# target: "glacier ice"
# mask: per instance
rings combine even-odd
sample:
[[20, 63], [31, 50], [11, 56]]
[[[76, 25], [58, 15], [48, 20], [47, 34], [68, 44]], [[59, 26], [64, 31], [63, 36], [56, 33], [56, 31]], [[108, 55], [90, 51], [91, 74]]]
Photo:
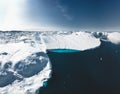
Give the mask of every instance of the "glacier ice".
[[16, 43], [10, 43], [0, 44], [0, 94], [17, 94], [15, 93], [22, 94], [35, 94], [38, 89], [42, 86], [43, 86], [44, 82], [48, 80], [46, 79], [49, 79], [51, 75], [51, 65], [48, 57], [45, 50], [44, 44], [38, 44], [38, 40], [34, 40], [34, 37], [33, 39], [35, 42], [32, 44], [30, 43], [24, 43], [23, 41]]
[[66, 34], [51, 34], [43, 35], [42, 37], [46, 45], [47, 49], [69, 49], [80, 50], [84, 50], [97, 47], [101, 44], [100, 39], [93, 36], [92, 34], [83, 32], [74, 32], [76, 33]]
[[80, 50], [85, 50], [97, 47], [99, 47], [101, 43], [101, 40], [105, 41], [109, 41], [113, 43], [118, 44], [120, 43], [120, 33], [118, 32], [114, 32], [110, 33], [106, 32], [68, 32], [62, 31], [48, 32], [30, 32], [28, 31], [24, 32], [20, 31], [2, 32], [1, 30], [0, 35], [0, 94], [17, 94], [15, 93], [22, 94], [36, 94], [37, 92], [51, 76], [51, 64], [46, 52], [47, 49], [67, 49]]
[[113, 43], [118, 44], [120, 43], [120, 33], [118, 32], [111, 32], [113, 33], [109, 33], [108, 36], [108, 40]]

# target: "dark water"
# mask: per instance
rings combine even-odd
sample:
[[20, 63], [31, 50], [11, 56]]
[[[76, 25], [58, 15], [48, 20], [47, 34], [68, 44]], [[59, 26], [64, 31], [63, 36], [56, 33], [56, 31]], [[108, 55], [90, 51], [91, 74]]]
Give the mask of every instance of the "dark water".
[[111, 43], [107, 42], [102, 42], [101, 46], [97, 48], [89, 50], [79, 52], [69, 53], [64, 53], [48, 52], [49, 57], [51, 61], [53, 70], [52, 77], [48, 82], [48, 85], [45, 87], [41, 88], [40, 93], [41, 94], [120, 94], [120, 45], [115, 45]]

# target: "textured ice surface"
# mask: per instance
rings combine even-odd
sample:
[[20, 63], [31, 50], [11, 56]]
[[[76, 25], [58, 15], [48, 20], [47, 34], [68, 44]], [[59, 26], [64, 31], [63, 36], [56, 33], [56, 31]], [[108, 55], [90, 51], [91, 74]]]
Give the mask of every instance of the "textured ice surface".
[[50, 62], [45, 50], [46, 50], [44, 43], [43, 44], [41, 43], [40, 45], [40, 41], [32, 39], [35, 41], [30, 43], [26, 43], [22, 41], [18, 43], [10, 43], [0, 44], [0, 94], [35, 94], [38, 89], [42, 86], [45, 81], [50, 78], [51, 68]]
[[47, 49], [60, 49], [58, 48], [63, 49], [69, 49], [80, 50], [84, 50], [93, 48], [97, 47], [101, 44], [100, 41], [99, 37], [98, 39], [91, 34], [90, 33], [80, 32], [73, 32], [75, 33], [67, 34], [53, 34], [43, 35], [42, 37], [46, 45]]
[[109, 33], [108, 36], [108, 40], [112, 42], [112, 43], [119, 44], [120, 42], [120, 33], [118, 32], [112, 32], [114, 33]]
[[56, 32], [21, 32], [15, 31], [13, 32], [0, 32], [0, 94], [35, 94], [39, 92], [40, 87], [44, 86], [46, 81], [51, 77], [51, 67], [49, 59], [46, 53], [47, 48], [48, 49], [62, 49], [66, 50], [68, 49], [81, 51], [82, 50], [91, 49], [100, 46], [101, 42], [100, 40], [107, 41], [109, 41], [116, 44], [120, 43], [120, 33], [116, 32], [109, 33], [105, 32], [64, 32], [60, 31]]

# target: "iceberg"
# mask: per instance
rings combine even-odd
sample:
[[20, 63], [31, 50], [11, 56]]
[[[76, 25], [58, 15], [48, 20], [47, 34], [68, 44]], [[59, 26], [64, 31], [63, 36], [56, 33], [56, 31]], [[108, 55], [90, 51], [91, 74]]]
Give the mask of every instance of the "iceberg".
[[48, 34], [42, 35], [42, 38], [45, 44], [47, 49], [67, 49], [80, 50], [84, 50], [94, 48], [100, 46], [101, 43], [99, 38], [94, 37], [91, 33], [81, 32], [75, 32], [68, 34], [63, 34], [65, 33], [61, 34]]
[[108, 40], [113, 43], [115, 44], [119, 44], [120, 42], [120, 33], [118, 32], [111, 32], [113, 33], [108, 33]]
[[15, 93], [22, 94], [36, 94], [36, 91], [45, 84], [43, 83], [46, 82], [51, 76], [51, 65], [48, 57], [46, 53], [45, 45], [43, 44], [38, 44], [37, 40], [35, 43], [25, 43], [21, 41], [21, 42], [16, 43], [12, 43], [0, 44], [0, 94], [17, 94]]
[[93, 49], [100, 46], [101, 44], [101, 40], [104, 41], [108, 41], [113, 43], [118, 44], [120, 43], [120, 33], [118, 32], [110, 32], [112, 33], [104, 32], [72, 32], [74, 31], [68, 32], [59, 31], [47, 32], [28, 32], [20, 31], [2, 32], [1, 30], [0, 35], [0, 94], [17, 94], [15, 93], [22, 94], [37, 94], [40, 88], [47, 85], [46, 81], [51, 77], [52, 66], [48, 56], [47, 57], [47, 52], [48, 50], [52, 50], [54, 52], [60, 52], [58, 53], [66, 52], [83, 51], [89, 49]]

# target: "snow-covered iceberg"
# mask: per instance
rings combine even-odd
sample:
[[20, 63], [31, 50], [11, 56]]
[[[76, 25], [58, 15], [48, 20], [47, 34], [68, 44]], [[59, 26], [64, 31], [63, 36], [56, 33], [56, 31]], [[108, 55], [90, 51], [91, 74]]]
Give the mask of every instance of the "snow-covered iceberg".
[[29, 43], [25, 43], [22, 41], [18, 43], [12, 43], [0, 44], [0, 94], [17, 94], [15, 93], [22, 94], [36, 94], [37, 90], [44, 85], [44, 82], [48, 80], [50, 77], [51, 71], [51, 67], [49, 59], [46, 53], [46, 49], [44, 44], [40, 44], [36, 39], [36, 41]]
[[56, 33], [57, 34], [46, 34], [42, 35], [42, 39], [43, 39], [46, 45], [47, 49], [69, 49], [80, 50], [84, 50], [94, 48], [100, 46], [101, 43], [99, 38], [94, 37], [91, 33], [81, 32], [72, 32], [74, 33], [63, 34], [65, 33], [60, 34]]
[[47, 49], [68, 49], [79, 50], [79, 51], [83, 50], [92, 49], [100, 46], [101, 42], [101, 40], [104, 41], [108, 41], [113, 43], [118, 44], [120, 43], [120, 33], [116, 32], [109, 33], [107, 32], [64, 32], [60, 31], [50, 32], [28, 32], [15, 31], [11, 32], [0, 32], [0, 94], [17, 94], [15, 93], [22, 94], [37, 94], [37, 92], [51, 76], [51, 64], [48, 57], [46, 53]]
[[108, 40], [113, 43], [118, 44], [120, 43], [120, 33], [118, 32], [111, 32], [113, 33], [108, 33]]

